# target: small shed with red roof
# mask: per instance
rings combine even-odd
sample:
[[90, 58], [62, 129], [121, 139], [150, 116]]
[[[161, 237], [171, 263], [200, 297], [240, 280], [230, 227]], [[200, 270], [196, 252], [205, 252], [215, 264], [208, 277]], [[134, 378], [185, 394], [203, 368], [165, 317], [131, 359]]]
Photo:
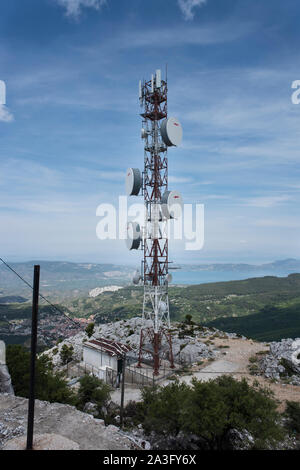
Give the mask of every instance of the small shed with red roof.
[[94, 367], [98, 369], [102, 369], [108, 367], [120, 373], [122, 369], [122, 360], [124, 356], [131, 350], [130, 346], [121, 343], [113, 340], [109, 340], [104, 338], [99, 338], [94, 340], [90, 340], [84, 343], [83, 348], [83, 359], [84, 363], [90, 366]]

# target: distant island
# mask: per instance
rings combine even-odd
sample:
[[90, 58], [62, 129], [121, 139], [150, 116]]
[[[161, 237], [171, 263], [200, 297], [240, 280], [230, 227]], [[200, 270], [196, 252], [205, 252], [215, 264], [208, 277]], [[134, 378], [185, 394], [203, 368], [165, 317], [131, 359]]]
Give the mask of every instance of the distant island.
[[224, 271], [251, 272], [256, 271], [254, 272], [261, 271], [263, 272], [268, 271], [274, 271], [274, 273], [278, 271], [289, 271], [289, 273], [296, 272], [300, 272], [300, 260], [289, 258], [290, 259], [279, 260], [269, 263], [260, 264], [260, 265], [255, 264], [237, 263], [239, 264], [229, 263], [201, 264], [181, 265], [182, 269], [194, 271], [216, 271], [220, 272]]

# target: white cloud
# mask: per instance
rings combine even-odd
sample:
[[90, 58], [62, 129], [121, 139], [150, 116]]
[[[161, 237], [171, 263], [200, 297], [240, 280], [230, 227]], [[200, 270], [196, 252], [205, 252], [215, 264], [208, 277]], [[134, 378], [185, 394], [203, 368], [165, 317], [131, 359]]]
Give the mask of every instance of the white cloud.
[[287, 195], [284, 195], [280, 196], [267, 196], [252, 198], [247, 201], [246, 200], [246, 205], [259, 208], [268, 208], [273, 207], [291, 200], [291, 197]]
[[172, 176], [170, 175], [168, 179], [169, 183], [189, 183], [193, 180], [189, 177], [182, 177]]
[[194, 16], [194, 11], [193, 13], [194, 8], [199, 7], [200, 7], [205, 4], [207, 0], [178, 0], [178, 4], [186, 20], [192, 20]]
[[0, 105], [0, 121], [5, 122], [11, 122], [15, 119], [14, 118], [12, 114], [5, 105]]
[[253, 225], [258, 226], [256, 227], [270, 228], [274, 227], [275, 228], [298, 229], [300, 228], [300, 221], [295, 217], [283, 217], [281, 213], [280, 216], [273, 219], [261, 219], [254, 221]]
[[66, 15], [69, 17], [77, 18], [80, 16], [82, 8], [86, 7], [87, 8], [92, 8], [96, 10], [100, 10], [100, 9], [106, 2], [106, 0], [56, 0], [57, 3], [66, 9]]

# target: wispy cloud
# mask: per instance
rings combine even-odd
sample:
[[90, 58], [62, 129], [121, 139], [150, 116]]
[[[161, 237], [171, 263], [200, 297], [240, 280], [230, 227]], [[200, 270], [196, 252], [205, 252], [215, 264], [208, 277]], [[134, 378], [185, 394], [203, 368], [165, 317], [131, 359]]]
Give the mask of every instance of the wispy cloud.
[[268, 196], [258, 197], [252, 198], [247, 201], [246, 200], [246, 205], [259, 208], [268, 208], [273, 207], [291, 200], [291, 197], [288, 195], [283, 195], [281, 196]]
[[253, 225], [257, 226], [258, 227], [271, 227], [269, 228], [276, 227], [280, 227], [287, 228], [291, 229], [300, 228], [300, 222], [298, 218], [294, 217], [284, 217], [281, 213], [280, 217], [277, 217], [273, 219], [259, 219], [255, 221], [254, 221]]
[[181, 47], [189, 45], [208, 45], [221, 44], [234, 41], [246, 36], [256, 30], [257, 26], [254, 22], [244, 21], [239, 24], [233, 22], [215, 23], [199, 26], [188, 26], [184, 25], [176, 28], [172, 27], [162, 27], [154, 29], [146, 28], [142, 30], [128, 31], [120, 34], [107, 43], [110, 48], [113, 47], [120, 50], [134, 48], [149, 47], [149, 43], [153, 47], [165, 48], [179, 46]]
[[168, 179], [170, 183], [189, 183], [193, 181], [191, 177], [179, 177], [170, 175]]
[[194, 9], [198, 7], [201, 7], [205, 4], [207, 0], [178, 0], [178, 4], [184, 16], [185, 20], [192, 20], [194, 17]]
[[83, 7], [84, 8], [92, 8], [96, 10], [100, 10], [103, 5], [106, 4], [106, 0], [55, 0], [58, 4], [65, 8], [67, 16], [77, 20], [80, 15]]
[[0, 105], [0, 121], [5, 122], [12, 122], [14, 119], [13, 115], [5, 105]]

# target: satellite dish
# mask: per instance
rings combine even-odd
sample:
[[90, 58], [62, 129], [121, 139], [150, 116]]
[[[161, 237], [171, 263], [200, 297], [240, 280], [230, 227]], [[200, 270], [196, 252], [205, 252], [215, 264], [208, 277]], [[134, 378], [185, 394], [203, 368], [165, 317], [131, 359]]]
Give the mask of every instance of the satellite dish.
[[168, 273], [165, 278], [165, 280], [168, 282], [166, 283], [171, 283], [172, 281], [172, 274]]
[[179, 218], [182, 214], [183, 201], [182, 198], [181, 194], [177, 191], [166, 191], [163, 195], [161, 201], [161, 206], [162, 212], [165, 218], [170, 219], [175, 219]]
[[134, 195], [138, 195], [142, 185], [142, 176], [140, 170], [136, 168], [128, 168], [126, 174], [126, 191], [127, 195], [131, 196]]
[[133, 284], [138, 285], [141, 279], [141, 275], [139, 271], [138, 270], [136, 271], [135, 272], [133, 276], [133, 280], [132, 278]]
[[172, 117], [169, 118], [164, 120], [161, 124], [160, 130], [162, 138], [164, 142], [167, 146], [179, 146], [182, 140], [182, 128], [180, 123], [176, 118]]
[[141, 241], [141, 234], [140, 225], [136, 222], [129, 222], [127, 226], [127, 236], [126, 243], [129, 250], [136, 249], [138, 249], [140, 245]]

